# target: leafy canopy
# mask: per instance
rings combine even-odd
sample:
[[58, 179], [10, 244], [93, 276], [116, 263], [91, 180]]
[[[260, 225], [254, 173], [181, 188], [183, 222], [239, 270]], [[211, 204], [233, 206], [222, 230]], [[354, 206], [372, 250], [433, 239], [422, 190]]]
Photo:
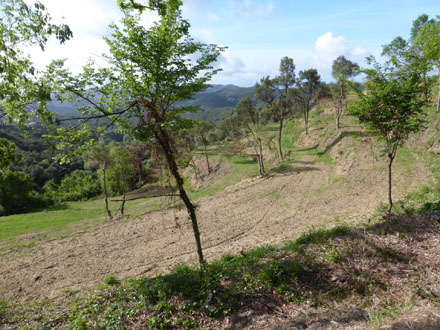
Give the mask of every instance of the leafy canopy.
[[28, 55], [23, 52], [23, 47], [38, 45], [43, 51], [49, 36], [54, 35], [62, 43], [72, 37], [72, 33], [68, 26], [63, 24], [58, 26], [50, 23], [51, 19], [42, 3], [36, 1], [32, 6], [21, 0], [0, 0], [0, 119], [5, 119], [10, 122], [14, 121], [23, 127], [25, 120], [32, 119], [35, 114], [46, 120], [51, 118], [45, 107], [45, 102], [50, 96], [48, 88], [37, 77], [38, 73]]
[[15, 153], [17, 148], [15, 144], [6, 139], [2, 138], [0, 138], [0, 170], [10, 167], [8, 166], [14, 161], [15, 157]]
[[427, 99], [423, 96], [425, 91], [428, 86], [422, 84], [422, 76], [419, 69], [416, 65], [411, 66], [412, 70], [401, 71], [392, 66], [381, 67], [371, 56], [369, 63], [374, 64], [374, 68], [366, 69], [361, 71], [366, 75], [365, 92], [352, 88], [357, 93], [358, 99], [349, 106], [349, 112], [356, 117], [371, 130], [378, 133], [385, 139], [386, 145], [386, 151], [390, 157], [395, 151], [398, 145], [405, 141], [409, 134], [419, 131], [422, 127], [423, 120], [421, 117], [423, 110], [423, 106], [427, 105]]
[[[51, 69], [59, 78], [52, 82], [58, 89], [60, 100], [76, 100], [81, 116], [76, 124], [81, 130], [60, 129], [58, 134], [70, 137], [71, 141], [75, 141], [80, 135], [86, 136], [87, 122], [107, 118], [98, 122], [102, 130], [113, 124], [119, 125], [123, 132], [131, 134], [141, 140], [148, 140], [154, 137], [154, 132], [159, 128], [172, 131], [191, 126], [191, 121], [182, 118], [181, 114], [190, 111], [196, 111], [198, 107], [192, 106], [176, 105], [177, 101], [189, 99], [196, 93], [209, 87], [208, 80], [221, 69], [215, 69], [213, 65], [223, 48], [215, 45], [208, 45], [194, 40], [189, 34], [189, 23], [181, 17], [181, 0], [161, 1], [160, 20], [147, 30], [142, 24], [141, 17], [136, 11], [132, 11], [128, 1], [124, 7], [124, 17], [120, 24], [111, 24], [112, 36], [106, 39], [111, 53], [105, 56], [109, 64], [109, 68], [96, 68], [93, 63], [89, 63], [80, 75], [73, 77], [62, 66], [62, 62], [54, 64]], [[153, 120], [152, 109], [159, 117]]]

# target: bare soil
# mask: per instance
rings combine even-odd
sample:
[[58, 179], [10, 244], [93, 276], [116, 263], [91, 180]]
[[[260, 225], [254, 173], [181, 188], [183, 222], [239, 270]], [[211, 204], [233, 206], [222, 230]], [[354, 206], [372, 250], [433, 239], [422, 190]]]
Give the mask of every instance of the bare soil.
[[[313, 228], [328, 228], [338, 224], [350, 224], [368, 219], [375, 211], [379, 203], [387, 201], [386, 171], [378, 169], [385, 167], [384, 159], [377, 159], [366, 143], [360, 142], [364, 147], [354, 146], [349, 134], [340, 133], [330, 137], [325, 148], [335, 159], [335, 164], [319, 161], [319, 157], [296, 152], [291, 155], [296, 161], [283, 173], [277, 173], [264, 178], [257, 177], [246, 179], [216, 194], [199, 199], [197, 212], [205, 256], [211, 261], [225, 253], [237, 253], [242, 250], [264, 244], [271, 244], [294, 238]], [[12, 249], [0, 255], [0, 297], [16, 300], [26, 300], [57, 296], [62, 290], [87, 289], [100, 282], [107, 275], [115, 275], [119, 277], [137, 277], [165, 271], [180, 263], [196, 260], [195, 245], [191, 227], [184, 210], [165, 209], [150, 213], [133, 220], [119, 220], [85, 231], [64, 237], [34, 244], [27, 248]], [[408, 167], [395, 165], [394, 180], [394, 195], [395, 201], [417, 188], [420, 184], [429, 182], [429, 174], [423, 162], [417, 159]], [[317, 130], [306, 136], [301, 136], [302, 146], [313, 146], [321, 133]], [[223, 168], [213, 161], [213, 167], [220, 177], [226, 176], [231, 169]], [[215, 181], [214, 177], [205, 176], [206, 180]]]

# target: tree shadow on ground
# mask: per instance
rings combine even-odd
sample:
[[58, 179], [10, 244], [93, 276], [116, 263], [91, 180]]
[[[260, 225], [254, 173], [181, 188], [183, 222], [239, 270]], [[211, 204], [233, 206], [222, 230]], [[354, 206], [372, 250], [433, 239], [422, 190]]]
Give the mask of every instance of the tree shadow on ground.
[[[408, 235], [418, 241], [423, 240], [424, 235], [428, 233], [440, 233], [440, 212], [437, 210], [437, 211], [409, 216], [404, 213], [399, 214], [383, 215], [384, 220], [376, 224], [368, 226], [368, 231], [376, 234], [389, 235], [397, 233]], [[425, 211], [440, 209], [440, 201], [433, 203], [426, 203], [419, 208], [423, 211]]]
[[256, 156], [252, 155], [246, 155], [246, 157], [250, 157], [250, 159], [244, 159], [236, 160], [232, 161], [232, 163], [244, 165], [247, 165], [256, 164]]
[[311, 161], [295, 160], [293, 160], [293, 163], [295, 164], [308, 165], [312, 165], [316, 163], [312, 161]]
[[318, 144], [315, 145], [311, 147], [294, 147], [296, 148], [292, 151], [301, 152], [305, 152], [315, 150], [318, 148]]
[[[286, 175], [295, 174], [308, 171], [317, 171], [320, 169], [315, 167], [309, 166], [294, 166], [291, 164], [287, 163], [283, 163], [269, 171], [269, 175], [274, 174], [279, 174]], [[314, 163], [310, 163], [308, 164], [312, 164]]]
[[364, 137], [368, 137], [372, 135], [370, 134], [365, 132], [357, 131], [343, 131], [328, 145], [326, 147], [324, 150], [324, 151], [318, 153], [320, 156], [328, 152], [346, 137], [353, 136]]

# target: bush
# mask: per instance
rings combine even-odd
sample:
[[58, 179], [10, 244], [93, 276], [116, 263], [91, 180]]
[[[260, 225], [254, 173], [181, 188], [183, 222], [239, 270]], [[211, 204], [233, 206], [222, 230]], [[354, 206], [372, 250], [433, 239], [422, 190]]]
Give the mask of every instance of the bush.
[[29, 176], [22, 172], [15, 172], [8, 170], [0, 173], [0, 215], [8, 215], [27, 212], [31, 210], [43, 207], [48, 205], [48, 200], [34, 190], [32, 181]]
[[53, 180], [48, 181], [43, 188], [46, 196], [55, 202], [72, 201], [81, 201], [89, 199], [98, 195], [101, 193], [101, 189], [98, 178], [97, 173], [87, 170], [75, 170], [70, 175], [65, 177], [61, 182], [59, 186], [56, 185]]

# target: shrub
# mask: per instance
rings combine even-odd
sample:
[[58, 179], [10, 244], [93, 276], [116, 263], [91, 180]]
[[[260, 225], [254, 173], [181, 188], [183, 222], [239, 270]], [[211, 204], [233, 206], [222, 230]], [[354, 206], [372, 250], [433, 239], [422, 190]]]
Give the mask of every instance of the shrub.
[[62, 180], [59, 186], [56, 185], [53, 180], [48, 181], [43, 188], [46, 196], [55, 202], [72, 201], [77, 201], [86, 200], [100, 194], [101, 190], [97, 174], [94, 172], [87, 170], [76, 170]]
[[8, 170], [0, 173], [0, 215], [9, 215], [18, 213], [22, 213], [41, 207], [47, 206], [48, 202], [44, 197], [40, 195], [34, 190], [32, 181], [29, 176], [22, 172], [16, 172]]

